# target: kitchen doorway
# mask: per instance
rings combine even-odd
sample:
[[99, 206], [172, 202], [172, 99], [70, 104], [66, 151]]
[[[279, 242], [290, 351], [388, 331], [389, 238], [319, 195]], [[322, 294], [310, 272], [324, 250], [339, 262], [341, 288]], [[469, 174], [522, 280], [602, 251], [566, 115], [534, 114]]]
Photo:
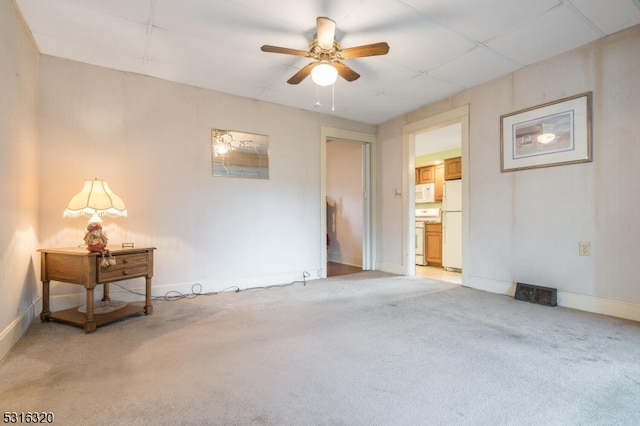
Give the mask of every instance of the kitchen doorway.
[[372, 225], [373, 219], [374, 192], [372, 188], [374, 169], [373, 164], [375, 135], [322, 127], [321, 133], [321, 204], [322, 249], [321, 253], [322, 277], [373, 269], [374, 238]]
[[437, 126], [415, 134], [415, 155], [416, 187], [426, 179], [431, 181], [435, 188], [435, 197], [427, 202], [416, 199], [415, 209], [416, 243], [416, 258], [415, 275], [427, 277], [460, 284], [462, 250], [461, 229], [461, 175], [451, 173], [453, 163], [461, 157], [462, 137], [462, 126], [460, 121], [443, 126]]
[[[403, 176], [403, 186], [407, 195], [403, 200], [403, 274], [412, 276], [420, 272], [420, 275], [434, 275], [447, 276], [449, 282], [449, 274], [440, 274], [441, 271], [416, 269], [416, 203], [415, 190], [416, 176], [415, 172], [416, 166], [416, 141], [421, 135], [454, 125], [459, 125], [460, 129], [462, 168], [462, 176], [468, 176], [468, 169], [467, 154], [469, 150], [469, 107], [466, 105], [454, 110], [421, 120], [403, 127], [403, 164], [405, 172]], [[468, 192], [469, 184], [468, 179], [464, 178], [461, 181], [461, 203], [462, 207], [460, 231], [462, 274], [460, 282], [464, 282], [464, 265], [466, 257], [468, 234], [468, 212], [465, 207], [468, 206]]]

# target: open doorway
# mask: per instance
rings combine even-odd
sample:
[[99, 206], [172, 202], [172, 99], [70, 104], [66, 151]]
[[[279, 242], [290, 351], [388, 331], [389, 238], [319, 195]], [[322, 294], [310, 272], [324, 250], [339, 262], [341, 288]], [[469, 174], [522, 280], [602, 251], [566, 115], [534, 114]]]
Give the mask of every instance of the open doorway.
[[[415, 134], [415, 158], [416, 192], [415, 208], [416, 250], [415, 275], [422, 276], [453, 283], [461, 284], [462, 252], [461, 218], [461, 183], [462, 175], [452, 169], [458, 164], [462, 154], [462, 125], [459, 121], [442, 126], [438, 125]], [[418, 198], [419, 189], [426, 184], [434, 187], [433, 196], [427, 200]]]
[[[442, 132], [448, 128], [458, 128], [460, 142], [459, 161], [460, 177], [450, 180], [457, 180], [456, 185], [450, 185], [452, 191], [455, 186], [459, 193], [459, 207], [455, 215], [450, 215], [459, 221], [458, 234], [460, 249], [460, 261], [451, 272], [463, 274], [453, 278], [453, 282], [464, 283], [464, 267], [468, 235], [468, 212], [465, 207], [468, 206], [468, 179], [461, 178], [468, 175], [467, 156], [469, 145], [468, 122], [469, 107], [466, 105], [454, 110], [421, 120], [403, 127], [403, 164], [405, 172], [403, 179], [403, 185], [408, 196], [403, 198], [403, 273], [407, 275], [416, 275], [416, 249], [418, 249], [416, 227], [416, 214], [419, 208], [439, 208], [442, 219], [445, 215], [444, 211], [449, 209], [443, 205], [443, 201], [421, 204], [415, 201], [420, 201], [416, 194], [416, 183], [420, 177], [416, 175], [416, 167], [429, 166], [426, 159], [417, 157], [417, 153], [422, 155], [416, 141], [420, 142], [421, 138], [434, 135], [442, 137]], [[448, 276], [446, 268], [440, 275], [440, 279]], [[445, 234], [445, 223], [442, 227], [443, 239]], [[452, 157], [452, 152], [445, 156]], [[441, 187], [445, 188], [444, 181]], [[443, 181], [447, 178], [442, 177]]]
[[348, 141], [328, 140], [326, 147], [326, 166], [327, 244], [327, 276], [344, 275], [362, 271], [364, 203], [365, 191], [363, 170], [365, 145]]
[[375, 136], [361, 133], [323, 127], [321, 131], [321, 163], [322, 167], [321, 208], [322, 242], [321, 261], [324, 266], [322, 277], [339, 275], [373, 269], [374, 238], [372, 225], [373, 219], [374, 192], [372, 188], [374, 169], [373, 165]]

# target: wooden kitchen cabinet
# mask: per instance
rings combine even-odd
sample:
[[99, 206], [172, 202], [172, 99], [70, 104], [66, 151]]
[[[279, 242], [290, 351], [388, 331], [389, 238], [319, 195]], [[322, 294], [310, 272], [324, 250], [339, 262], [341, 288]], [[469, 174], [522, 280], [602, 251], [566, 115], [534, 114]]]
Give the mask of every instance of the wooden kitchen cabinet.
[[444, 159], [444, 179], [449, 180], [462, 179], [462, 161], [461, 157], [454, 157], [456, 158]]
[[426, 260], [429, 265], [442, 265], [442, 223], [426, 223], [425, 230], [425, 254]]
[[422, 184], [431, 183], [435, 182], [435, 173], [434, 166], [427, 166], [421, 167], [416, 169], [416, 184]]

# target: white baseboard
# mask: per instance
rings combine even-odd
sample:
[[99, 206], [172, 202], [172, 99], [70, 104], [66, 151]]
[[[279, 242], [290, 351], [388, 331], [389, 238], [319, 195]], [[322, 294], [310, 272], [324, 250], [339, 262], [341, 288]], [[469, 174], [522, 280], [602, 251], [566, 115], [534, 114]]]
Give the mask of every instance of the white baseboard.
[[26, 332], [29, 328], [34, 320], [39, 317], [39, 315], [42, 309], [42, 301], [39, 297], [35, 302], [22, 312], [10, 325], [0, 332], [0, 359], [3, 359]]
[[513, 297], [515, 293], [515, 284], [512, 282], [507, 282], [498, 280], [490, 279], [474, 276], [470, 276], [465, 280], [463, 275], [463, 285], [469, 287], [493, 293], [508, 295]]
[[[557, 300], [558, 306], [599, 314], [621, 318], [640, 322], [640, 304], [603, 298], [587, 295], [563, 291], [557, 291]], [[515, 293], [516, 283], [471, 276], [462, 284], [469, 287], [494, 293], [507, 295], [513, 297]]]
[[621, 318], [640, 322], [640, 304], [602, 298], [574, 293], [558, 291], [557, 297], [559, 306], [575, 309]]
[[[311, 281], [320, 278], [321, 270], [310, 270], [307, 277], [303, 277], [301, 273], [281, 274], [272, 276], [250, 277], [242, 279], [235, 278], [227, 280], [221, 279], [213, 283], [199, 282], [174, 283], [159, 285], [152, 285], [152, 295], [153, 299], [177, 297], [181, 295], [201, 294], [241, 290], [260, 287], [288, 284], [295, 282]], [[109, 290], [111, 300], [119, 300], [127, 302], [139, 302], [144, 301], [144, 282], [137, 282], [111, 283]], [[85, 305], [85, 292], [81, 288], [78, 292], [60, 295], [52, 295], [50, 299], [51, 311], [67, 309], [76, 306]], [[102, 286], [97, 286], [93, 297], [97, 302], [102, 296]]]
[[399, 264], [391, 263], [378, 262], [375, 269], [379, 271], [384, 272], [390, 273], [398, 275], [404, 275], [404, 270], [403, 265]]

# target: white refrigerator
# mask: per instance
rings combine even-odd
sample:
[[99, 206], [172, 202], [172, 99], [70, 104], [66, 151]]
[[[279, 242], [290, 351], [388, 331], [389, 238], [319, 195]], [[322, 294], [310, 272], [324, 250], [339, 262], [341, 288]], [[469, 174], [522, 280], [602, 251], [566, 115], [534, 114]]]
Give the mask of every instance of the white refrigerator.
[[442, 263], [443, 267], [447, 270], [458, 271], [462, 271], [462, 179], [456, 180], [448, 180], [444, 182], [443, 199], [442, 208], [443, 212], [442, 229], [443, 234]]

